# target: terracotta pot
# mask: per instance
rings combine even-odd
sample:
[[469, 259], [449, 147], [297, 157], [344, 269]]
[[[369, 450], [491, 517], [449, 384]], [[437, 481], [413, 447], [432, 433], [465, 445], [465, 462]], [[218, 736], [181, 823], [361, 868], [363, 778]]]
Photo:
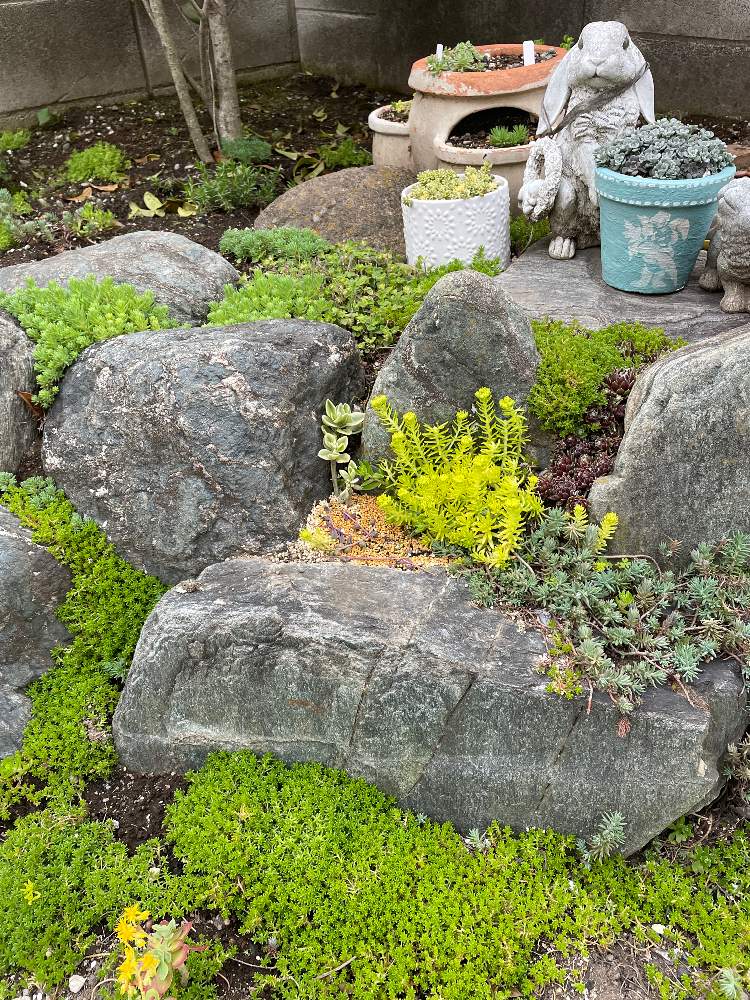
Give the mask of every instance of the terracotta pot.
[[396, 122], [381, 117], [381, 113], [389, 109], [391, 105], [386, 105], [371, 112], [368, 118], [368, 125], [373, 134], [372, 149], [373, 162], [374, 166], [412, 169], [410, 129], [409, 122]]
[[[417, 170], [430, 169], [440, 165], [436, 149], [446, 142], [453, 129], [465, 118], [474, 113], [495, 108], [513, 108], [539, 116], [543, 97], [549, 77], [567, 52], [563, 48], [535, 45], [536, 53], [554, 51], [554, 58], [526, 66], [492, 71], [463, 73], [449, 72], [433, 75], [427, 69], [426, 58], [414, 62], [408, 84], [415, 93], [410, 118], [413, 167]], [[480, 51], [492, 54], [522, 55], [522, 44], [493, 44], [478, 46]]]

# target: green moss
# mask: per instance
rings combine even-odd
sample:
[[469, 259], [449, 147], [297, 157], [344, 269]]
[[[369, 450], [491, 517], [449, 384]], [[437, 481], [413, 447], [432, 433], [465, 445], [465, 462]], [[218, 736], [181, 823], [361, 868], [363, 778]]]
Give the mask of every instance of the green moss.
[[[88, 822], [78, 814], [45, 812], [19, 821], [0, 848], [0, 973], [26, 970], [50, 988], [64, 980], [101, 924], [111, 927], [125, 905], [137, 901], [157, 917], [182, 915], [203, 907], [231, 917], [263, 947], [274, 936], [279, 956], [261, 960], [277, 972], [267, 980], [278, 1000], [348, 996], [362, 1000], [492, 1000], [539, 996], [545, 986], [566, 981], [568, 959], [595, 946], [607, 947], [624, 934], [667, 951], [678, 947], [685, 974], [683, 992], [663, 995], [715, 999], [714, 982], [722, 967], [746, 974], [750, 960], [750, 845], [746, 832], [736, 833], [732, 840], [683, 852], [675, 862], [655, 851], [636, 863], [616, 857], [583, 865], [570, 838], [536, 829], [519, 835], [492, 825], [478, 850], [470, 850], [451, 826], [432, 823], [397, 808], [394, 801], [365, 782], [316, 764], [287, 765], [244, 752], [213, 754], [167, 811], [167, 837], [183, 867], [181, 876], [168, 875], [164, 849], [151, 840], [130, 857], [105, 824]], [[210, 956], [203, 981], [210, 992], [208, 977], [220, 956]]]
[[122, 909], [136, 898], [148, 903], [157, 916], [160, 905], [180, 909], [171, 887], [174, 880], [162, 872], [164, 861], [158, 844], [153, 840], [139, 848], [131, 858], [125, 845], [115, 841], [109, 825], [85, 821], [80, 813], [56, 813], [49, 810], [19, 821], [0, 846], [0, 962], [0, 974], [24, 970], [46, 984], [61, 984], [75, 969], [89, 945], [93, 942], [102, 923], [111, 929]]
[[0, 763], [0, 818], [8, 816], [11, 806], [20, 801], [66, 800], [80, 791], [86, 779], [109, 772], [115, 760], [108, 725], [118, 697], [118, 689], [110, 678], [112, 663], [129, 664], [145, 619], [166, 588], [156, 579], [137, 571], [120, 557], [95, 522], [81, 519], [65, 496], [48, 480], [30, 479], [20, 485], [4, 482], [0, 489], [0, 502], [18, 517], [23, 526], [31, 529], [36, 543], [46, 546], [54, 557], [71, 571], [72, 585], [57, 614], [72, 636], [71, 644], [53, 650], [54, 668], [28, 689], [34, 710], [20, 751]]
[[41, 289], [29, 278], [26, 286], [12, 293], [0, 292], [0, 306], [16, 317], [31, 340], [35, 342], [34, 363], [38, 391], [34, 400], [46, 408], [52, 404], [59, 390], [58, 383], [67, 369], [84, 349], [92, 344], [124, 333], [163, 329], [176, 325], [170, 320], [167, 307], [155, 304], [153, 293], [138, 294], [132, 286], [126, 284], [116, 285], [110, 277], [98, 282], [93, 275], [82, 279], [70, 279], [66, 288], [52, 282]]
[[[350, 242], [321, 246], [315, 254], [298, 252], [303, 239], [299, 236], [269, 245], [270, 254], [255, 271], [236, 288], [227, 285], [224, 299], [210, 308], [208, 325], [232, 324], [271, 318], [305, 318], [334, 323], [352, 331], [361, 350], [374, 350], [393, 344], [422, 303], [429, 289], [445, 274], [463, 267], [459, 262], [432, 269], [410, 267], [386, 252], [379, 252], [361, 243]], [[471, 265], [486, 274], [499, 274], [497, 262], [489, 259], [480, 251]], [[231, 243], [241, 251], [241, 240]], [[251, 241], [250, 253], [257, 253]]]
[[585, 432], [583, 417], [588, 407], [605, 401], [600, 388], [605, 376], [618, 368], [644, 365], [653, 361], [660, 355], [683, 345], [685, 341], [668, 338], [662, 328], [649, 328], [639, 323], [616, 323], [594, 332], [578, 324], [546, 319], [532, 323], [541, 361], [536, 382], [529, 396], [529, 407], [543, 428], [560, 436]]
[[13, 131], [4, 131], [0, 132], [0, 153], [5, 153], [11, 151], [21, 150], [27, 146], [31, 138], [31, 132], [25, 128]]
[[111, 143], [103, 142], [98, 142], [86, 149], [72, 153], [65, 164], [64, 173], [65, 180], [72, 183], [77, 183], [93, 181], [102, 182], [117, 182], [123, 179], [125, 173], [131, 166], [130, 162], [119, 148]]
[[270, 229], [227, 229], [221, 239], [219, 248], [221, 253], [232, 258], [241, 263], [246, 262], [256, 263], [270, 259], [279, 260], [310, 260], [331, 247], [330, 243], [308, 228], [279, 227]]
[[526, 251], [533, 243], [550, 233], [549, 220], [545, 219], [532, 223], [523, 214], [510, 218], [510, 235], [512, 254], [517, 256]]

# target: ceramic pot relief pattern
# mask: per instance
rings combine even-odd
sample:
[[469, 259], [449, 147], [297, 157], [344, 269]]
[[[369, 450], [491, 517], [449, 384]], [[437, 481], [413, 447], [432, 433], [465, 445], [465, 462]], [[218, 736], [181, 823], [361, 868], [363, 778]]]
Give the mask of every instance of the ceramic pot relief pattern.
[[414, 200], [406, 204], [415, 185], [408, 186], [402, 194], [402, 207], [407, 260], [412, 265], [420, 258], [429, 266], [436, 266], [456, 260], [469, 264], [481, 246], [488, 258], [499, 258], [503, 267], [507, 267], [510, 259], [509, 204], [508, 185], [504, 178], [498, 178], [497, 188], [485, 195], [466, 199], [444, 200]]
[[677, 291], [686, 285], [715, 215], [719, 193], [732, 178], [736, 168], [730, 166], [719, 173], [693, 179], [672, 180], [627, 176], [601, 167], [596, 170], [596, 184], [599, 197], [602, 265], [602, 277], [607, 284], [620, 290], [650, 294], [661, 294]]

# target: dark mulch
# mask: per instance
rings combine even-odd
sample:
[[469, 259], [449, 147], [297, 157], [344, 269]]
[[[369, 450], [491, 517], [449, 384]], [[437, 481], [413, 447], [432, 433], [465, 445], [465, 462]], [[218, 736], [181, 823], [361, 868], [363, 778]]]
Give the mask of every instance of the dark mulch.
[[[163, 200], [174, 191], [178, 196], [183, 184], [197, 174], [196, 159], [176, 100], [168, 96], [113, 105], [71, 109], [51, 127], [36, 130], [27, 148], [7, 155], [11, 189], [23, 188], [31, 193], [35, 215], [50, 211], [58, 218], [82, 204], [67, 199], [78, 197], [87, 185], [61, 183], [58, 176], [70, 153], [104, 140], [120, 147], [133, 164], [126, 179], [113, 191], [92, 190], [91, 204], [113, 212], [122, 226], [93, 239], [64, 237], [51, 246], [38, 240], [0, 255], [0, 266], [40, 259], [70, 248], [104, 240], [131, 230], [172, 230], [215, 250], [226, 228], [252, 226], [258, 209], [243, 209], [184, 218], [170, 212], [163, 218], [128, 218], [132, 201], [143, 207], [143, 196], [148, 190]], [[240, 89], [243, 120], [248, 129], [268, 140], [276, 148], [267, 165], [281, 170], [281, 192], [290, 181], [296, 161], [276, 150], [313, 156], [321, 146], [341, 142], [337, 127], [363, 147], [371, 148], [367, 119], [370, 110], [389, 102], [393, 96], [358, 87], [339, 86], [334, 79], [298, 74], [286, 78], [245, 85]]]
[[403, 112], [397, 112], [390, 108], [387, 108], [381, 112], [379, 116], [381, 119], [403, 124], [407, 123], [409, 116], [409, 111]]
[[450, 145], [466, 148], [494, 148], [489, 139], [489, 133], [495, 127], [501, 127], [512, 128], [518, 125], [525, 125], [528, 129], [530, 138], [534, 135], [537, 127], [537, 118], [525, 112], [510, 108], [495, 108], [473, 114], [458, 122], [454, 127], [449, 137]]
[[160, 838], [163, 834], [163, 824], [166, 807], [172, 800], [175, 791], [186, 788], [185, 779], [180, 775], [172, 774], [160, 776], [133, 774], [120, 766], [107, 778], [93, 780], [87, 785], [84, 794], [91, 819], [100, 821], [113, 820], [116, 838], [127, 845], [131, 852], [150, 838]]
[[[485, 65], [480, 71], [491, 71], [522, 67], [524, 64], [523, 55], [491, 54], [484, 54], [482, 58]], [[536, 55], [536, 62], [543, 62], [554, 58], [556, 55], [556, 51], [545, 51]]]
[[689, 123], [700, 125], [714, 132], [717, 137], [728, 144], [750, 145], [750, 120], [736, 119], [728, 119], [717, 116], [707, 116], [687, 116], [683, 120]]

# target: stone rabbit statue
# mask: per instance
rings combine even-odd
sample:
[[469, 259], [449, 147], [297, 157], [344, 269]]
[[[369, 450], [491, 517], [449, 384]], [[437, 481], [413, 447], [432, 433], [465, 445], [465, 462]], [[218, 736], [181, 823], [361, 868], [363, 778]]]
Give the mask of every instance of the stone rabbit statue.
[[710, 291], [715, 291], [723, 288], [724, 295], [721, 301], [721, 309], [727, 312], [750, 312], [750, 177], [732, 180], [719, 195], [717, 218], [712, 229], [710, 246], [704, 271], [699, 280], [701, 287]]
[[537, 135], [525, 172], [518, 200], [524, 214], [534, 221], [549, 215], [552, 238], [548, 248], [550, 256], [557, 259], [573, 258], [577, 248], [599, 245], [599, 214], [595, 178], [594, 152], [597, 147], [619, 136], [625, 129], [635, 126], [641, 117], [648, 122], [654, 122], [654, 88], [652, 76], [644, 57], [621, 22], [591, 22], [584, 27], [579, 39], [553, 72], [544, 97]]

